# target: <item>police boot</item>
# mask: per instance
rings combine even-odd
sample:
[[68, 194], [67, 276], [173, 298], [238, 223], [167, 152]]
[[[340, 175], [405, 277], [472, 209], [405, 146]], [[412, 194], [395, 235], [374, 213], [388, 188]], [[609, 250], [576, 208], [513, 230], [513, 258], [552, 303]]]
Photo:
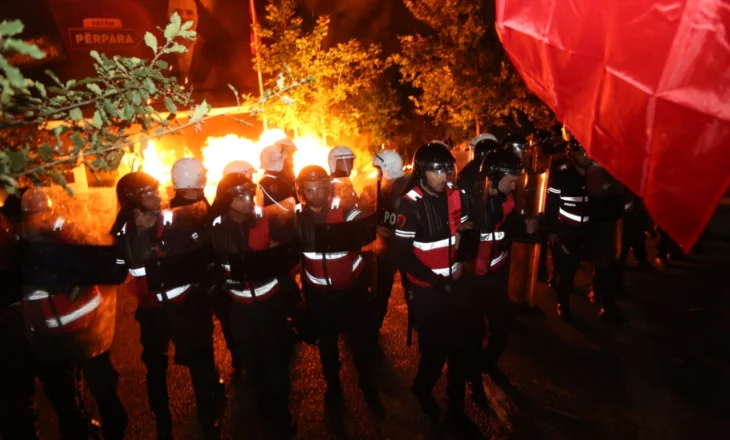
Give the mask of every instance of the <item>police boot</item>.
[[571, 322], [573, 321], [573, 317], [571, 312], [567, 304], [563, 305], [565, 304], [558, 303], [557, 306], [557, 314], [563, 322]]

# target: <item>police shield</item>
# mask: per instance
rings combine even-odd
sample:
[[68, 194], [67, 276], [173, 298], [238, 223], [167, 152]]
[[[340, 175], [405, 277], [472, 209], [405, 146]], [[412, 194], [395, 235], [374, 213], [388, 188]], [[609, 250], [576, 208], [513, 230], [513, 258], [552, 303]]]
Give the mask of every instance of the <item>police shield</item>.
[[201, 284], [210, 281], [209, 264], [211, 251], [207, 248], [201, 248], [193, 251], [145, 261], [145, 272], [147, 284], [150, 291], [166, 291], [171, 289], [189, 284]]
[[259, 251], [254, 253], [245, 253], [230, 255], [228, 258], [231, 270], [231, 277], [235, 280], [241, 282], [250, 282], [273, 278], [280, 276], [289, 272], [299, 263], [299, 247], [297, 241], [293, 241], [288, 243], [282, 244], [263, 251]]
[[[511, 252], [509, 292], [509, 297], [512, 302], [530, 306], [534, 306], [534, 289], [536, 280], [540, 250], [540, 242], [513, 242]], [[539, 172], [529, 171], [522, 176], [515, 194], [516, 202], [515, 210], [522, 218], [536, 218], [544, 212], [547, 193], [547, 185], [548, 171], [546, 166], [538, 166]]]
[[586, 189], [589, 200], [588, 207], [590, 219], [588, 226], [591, 230], [589, 247], [593, 265], [600, 270], [609, 267], [616, 261], [620, 249], [621, 237], [621, 221], [624, 205], [624, 186], [602, 167], [594, 163], [587, 171], [587, 182]]

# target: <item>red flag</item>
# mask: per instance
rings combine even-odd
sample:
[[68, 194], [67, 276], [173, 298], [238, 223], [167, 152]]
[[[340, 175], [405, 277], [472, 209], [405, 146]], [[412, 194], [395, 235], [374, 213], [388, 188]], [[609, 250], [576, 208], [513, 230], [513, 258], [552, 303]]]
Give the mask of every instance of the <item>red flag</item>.
[[505, 50], [530, 89], [547, 104], [596, 160], [645, 200], [645, 204], [657, 223], [687, 251], [695, 243], [730, 183], [730, 105], [730, 78], [727, 68], [730, 63], [730, 50], [722, 36], [730, 26], [730, 11], [725, 0], [646, 0], [622, 1], [573, 0], [568, 7], [559, 0], [497, 0], [497, 28]]
[[258, 25], [257, 15], [255, 7], [254, 0], [250, 0], [249, 2], [252, 25], [250, 36], [251, 40], [251, 47], [252, 55], [257, 55], [257, 47], [261, 44], [261, 40], [254, 29], [254, 26]]

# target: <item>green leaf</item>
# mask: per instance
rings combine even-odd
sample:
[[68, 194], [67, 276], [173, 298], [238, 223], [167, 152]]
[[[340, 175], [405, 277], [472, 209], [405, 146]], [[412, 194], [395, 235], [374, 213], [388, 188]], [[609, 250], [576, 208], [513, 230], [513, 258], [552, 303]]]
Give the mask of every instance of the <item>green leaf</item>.
[[96, 128], [98, 129], [102, 127], [103, 123], [102, 118], [100, 113], [97, 109], [94, 113], [92, 121], [92, 125]]
[[40, 148], [38, 152], [39, 156], [45, 161], [47, 162], [51, 160], [53, 156], [54, 151], [52, 147], [50, 147], [47, 143], [40, 147]]
[[169, 64], [165, 61], [163, 60], [159, 60], [155, 62], [155, 64], [159, 69], [164, 70], [168, 68], [169, 66]]
[[280, 98], [283, 103], [287, 105], [291, 105], [295, 103], [295, 100], [291, 98], [291, 97], [287, 95], [284, 95], [280, 97]]
[[35, 44], [29, 44], [21, 40], [13, 39], [7, 39], [3, 41], [3, 45], [5, 50], [18, 52], [18, 53], [30, 56], [34, 59], [42, 59], [45, 57], [45, 53], [38, 48]]
[[120, 117], [118, 109], [119, 103], [120, 102], [112, 102], [109, 100], [104, 100], [104, 108], [108, 114], [114, 117]]
[[69, 79], [66, 83], [65, 87], [68, 88], [70, 88], [76, 85], [77, 81], [76, 79]]
[[13, 88], [23, 88], [25, 84], [24, 78], [20, 70], [14, 66], [10, 65], [4, 57], [0, 57], [0, 69], [4, 70], [8, 81]]
[[193, 21], [187, 21], [183, 23], [182, 24], [180, 28], [181, 31], [186, 31], [191, 28], [194, 23]]
[[155, 53], [157, 53], [158, 49], [158, 45], [156, 37], [151, 33], [150, 32], [146, 32], [144, 37], [144, 41], [147, 46]]
[[99, 54], [96, 50], [91, 50], [90, 53], [90, 57], [92, 58], [100, 64], [103, 64], [103, 62]]
[[277, 78], [276, 85], [277, 83], [277, 88], [280, 90], [284, 89], [285, 85], [285, 78], [282, 72], [280, 72]]
[[38, 81], [36, 81], [35, 84], [35, 86], [38, 91], [43, 98], [46, 98], [47, 96], [47, 92], [44, 84]]
[[174, 114], [178, 113], [177, 112], [177, 108], [175, 104], [171, 98], [167, 97], [165, 97], [163, 101], [166, 109], [167, 109], [169, 113]]
[[142, 101], [142, 98], [139, 92], [139, 91], [134, 90], [132, 91], [127, 93], [127, 99], [133, 103], [136, 106], [140, 105]]
[[139, 58], [135, 57], [130, 57], [132, 58], [128, 58], [128, 61], [133, 65], [137, 65], [141, 63], [143, 61]]
[[94, 83], [91, 83], [86, 85], [88, 89], [98, 95], [100, 95], [102, 94], [102, 90], [101, 89], [98, 85]]
[[121, 118], [125, 121], [129, 121], [133, 118], [135, 113], [133, 107], [128, 104], [127, 103], [124, 107]]
[[164, 53], [184, 53], [188, 50], [187, 49], [186, 47], [178, 43], [173, 43], [172, 46], [164, 50]]
[[174, 12], [170, 18], [170, 23], [166, 27], [164, 33], [164, 37], [168, 40], [173, 39], [181, 27], [181, 19], [177, 12]]
[[18, 173], [22, 171], [25, 167], [26, 163], [26, 157], [24, 153], [15, 151], [8, 152], [8, 156], [10, 163], [10, 168], [12, 172]]
[[78, 132], [75, 132], [70, 135], [70, 138], [72, 142], [74, 147], [73, 152], [77, 153], [82, 150], [85, 145], [86, 145], [86, 141], [82, 138]]
[[3, 20], [0, 24], [0, 33], [3, 37], [17, 35], [23, 31], [24, 27], [22, 21], [16, 19], [16, 20], [9, 21]]
[[155, 93], [157, 89], [155, 83], [150, 78], [146, 78], [143, 82], [143, 84], [147, 90], [150, 94], [154, 94]]
[[[62, 87], [63, 85], [55, 73], [50, 70], [45, 70], [45, 74], [49, 77], [50, 77], [52, 81], [56, 83], [57, 85]], [[53, 89], [49, 89], [52, 91], [53, 91]], [[53, 92], [56, 93], [58, 92]]]
[[80, 121], [83, 117], [82, 111], [78, 108], [74, 108], [69, 111], [69, 116], [71, 120], [76, 122]]
[[210, 110], [210, 105], [204, 100], [203, 102], [195, 107], [193, 114], [190, 118], [189, 123], [196, 123], [200, 121]]

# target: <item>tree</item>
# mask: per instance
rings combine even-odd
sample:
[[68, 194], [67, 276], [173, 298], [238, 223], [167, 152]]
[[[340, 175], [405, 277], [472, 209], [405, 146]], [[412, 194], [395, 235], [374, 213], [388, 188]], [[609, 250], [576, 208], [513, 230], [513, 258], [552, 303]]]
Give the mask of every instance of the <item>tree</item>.
[[391, 58], [399, 66], [403, 83], [409, 83], [421, 92], [410, 97], [418, 114], [431, 117], [434, 123], [451, 127], [461, 137], [474, 132], [479, 132], [485, 123], [501, 125], [511, 122], [519, 123], [519, 116], [525, 115], [537, 125], [546, 125], [551, 117], [548, 109], [529, 93], [510, 65], [492, 29], [487, 24], [486, 1], [478, 0], [403, 0], [415, 17], [427, 25], [432, 32], [424, 35], [420, 34], [400, 36], [401, 52]]
[[[19, 184], [31, 182], [35, 184], [55, 183], [65, 186], [64, 172], [83, 163], [95, 172], [115, 170], [126, 153], [140, 153], [148, 139], [176, 133], [193, 125], [197, 130], [208, 117], [210, 106], [204, 101], [196, 105], [191, 98], [192, 89], [185, 90], [173, 77], [164, 76], [168, 65], [162, 58], [165, 54], [186, 52], [181, 39], [193, 40], [196, 33], [189, 30], [193, 22], [182, 23], [176, 12], [164, 30], [162, 44], [148, 31], [143, 39], [150, 49], [152, 57], [148, 60], [131, 57], [110, 57], [91, 50], [96, 76], [79, 80], [72, 79], [63, 83], [52, 71], [46, 71], [51, 84], [26, 79], [21, 71], [9, 63], [5, 55], [14, 52], [40, 60], [45, 56], [35, 45], [27, 44], [17, 37], [24, 30], [21, 21], [3, 21], [0, 25], [0, 184], [9, 193], [13, 193]], [[280, 89], [267, 92], [268, 98], [257, 102], [245, 96], [243, 105], [236, 92], [237, 103], [256, 114], [270, 98], [277, 97], [300, 83], [292, 80], [281, 84]], [[152, 106], [156, 103], [164, 104], [165, 113]]]
[[[387, 137], [388, 130], [398, 109], [397, 101], [390, 87], [380, 80], [387, 64], [381, 57], [381, 49], [374, 44], [364, 48], [356, 39], [328, 47], [324, 45], [329, 26], [329, 17], [318, 17], [311, 31], [305, 30], [303, 19], [295, 13], [296, 0], [271, 0], [267, 6], [265, 20], [256, 30], [262, 41], [254, 44], [254, 49], [258, 51], [262, 72], [266, 77], [265, 83], [267, 87], [280, 86], [287, 78], [313, 78], [311, 83], [297, 88], [278, 102], [272, 103], [265, 111], [266, 120], [275, 126], [300, 133], [311, 132], [324, 138], [339, 139], [367, 133], [371, 136], [371, 143], [377, 144]], [[286, 66], [285, 73], [278, 74], [282, 65]]]

